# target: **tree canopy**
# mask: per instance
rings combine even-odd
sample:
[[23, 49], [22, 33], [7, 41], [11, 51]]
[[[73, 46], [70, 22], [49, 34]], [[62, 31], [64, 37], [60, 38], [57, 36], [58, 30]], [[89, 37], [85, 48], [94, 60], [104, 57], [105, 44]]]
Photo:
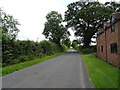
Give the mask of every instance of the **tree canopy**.
[[2, 32], [2, 37], [3, 41], [5, 39], [11, 40], [15, 40], [17, 35], [19, 31], [18, 27], [16, 26], [20, 25], [18, 21], [17, 20], [13, 18], [13, 16], [6, 14], [0, 7], [0, 25], [1, 25], [0, 29]]
[[74, 49], [77, 48], [78, 44], [76, 40], [73, 40], [71, 45]]
[[61, 40], [66, 38], [69, 37], [70, 34], [69, 31], [68, 32], [66, 27], [63, 26], [65, 25], [62, 25], [63, 19], [62, 20], [62, 15], [55, 11], [50, 11], [52, 12], [48, 13], [46, 17], [47, 21], [46, 23], [45, 21], [45, 27], [43, 33], [44, 34], [46, 38], [55, 43], [60, 45], [60, 42]]
[[64, 40], [62, 40], [62, 44], [67, 46], [69, 49], [71, 45], [71, 42], [69, 38], [68, 38]]
[[120, 4], [115, 2], [112, 3], [108, 2], [104, 4], [102, 4], [98, 2], [89, 2], [77, 1], [79, 2], [74, 2], [68, 5], [68, 9], [65, 13], [65, 20], [67, 23], [67, 27], [70, 28], [68, 27], [73, 27], [75, 31], [75, 36], [79, 37], [83, 37], [81, 39], [81, 41], [85, 47], [89, 47], [89, 46], [91, 42], [91, 38], [93, 38], [93, 37], [97, 31], [99, 27], [103, 27], [103, 23], [110, 20], [110, 17], [111, 13], [116, 12], [118, 12], [120, 9], [119, 10]]

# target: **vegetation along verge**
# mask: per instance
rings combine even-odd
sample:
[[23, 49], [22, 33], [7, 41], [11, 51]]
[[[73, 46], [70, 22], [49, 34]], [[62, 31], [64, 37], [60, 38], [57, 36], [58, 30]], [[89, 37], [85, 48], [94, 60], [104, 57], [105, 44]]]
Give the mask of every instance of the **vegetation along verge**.
[[88, 71], [89, 75], [91, 79], [91, 81], [93, 84], [95, 88], [118, 88], [118, 72], [120, 72], [120, 69], [116, 68], [110, 64], [104, 61], [97, 58], [95, 54], [91, 54], [87, 55], [82, 55], [82, 58]]
[[64, 53], [56, 53], [58, 54], [48, 56], [38, 59], [30, 61], [27, 61], [16, 64], [8, 66], [1, 68], [0, 67], [0, 72], [2, 69], [2, 75], [0, 75], [0, 76], [4, 76], [5, 75], [19, 70], [25, 68], [29, 66], [31, 66], [35, 64], [40, 63], [42, 62], [50, 59], [58, 56]]
[[[17, 19], [14, 19], [13, 16], [6, 13], [0, 8], [0, 14], [1, 16], [0, 21], [1, 25], [0, 29], [0, 33], [2, 41], [2, 65], [0, 64], [2, 67], [1, 69], [0, 67], [0, 71], [2, 71], [1, 77], [3, 75], [9, 74], [10, 73], [21, 69], [41, 62], [57, 56], [61, 54], [62, 53], [66, 52], [70, 47], [70, 40], [68, 37], [70, 34], [68, 30], [67, 32], [67, 28], [65, 28], [62, 24], [62, 16], [57, 12], [53, 11], [49, 13], [46, 17], [46, 18], [48, 22], [46, 22], [44, 31], [43, 32], [43, 33], [48, 40], [38, 41], [25, 40], [21, 40], [17, 39], [18, 32], [20, 31], [18, 28], [18, 27], [20, 24]], [[53, 22], [53, 16], [55, 20]], [[59, 33], [56, 33], [56, 29], [57, 31]], [[60, 17], [59, 18], [59, 19], [56, 18]], [[50, 34], [52, 33], [53, 35]], [[52, 29], [51, 27], [52, 25]], [[51, 23], [52, 22], [54, 23]], [[54, 26], [56, 27], [53, 27]]]

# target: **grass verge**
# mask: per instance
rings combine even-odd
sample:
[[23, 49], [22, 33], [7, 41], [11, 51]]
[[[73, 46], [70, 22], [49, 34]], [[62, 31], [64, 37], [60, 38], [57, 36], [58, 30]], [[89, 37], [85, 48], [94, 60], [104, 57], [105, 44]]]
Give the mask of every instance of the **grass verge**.
[[82, 58], [88, 71], [89, 75], [91, 79], [91, 81], [93, 84], [95, 88], [118, 88], [118, 72], [120, 72], [120, 69], [116, 68], [110, 64], [104, 61], [97, 58], [96, 55], [92, 54], [88, 55], [82, 55]]
[[22, 62], [18, 64], [8, 66], [1, 68], [0, 67], [0, 71], [2, 71], [2, 75], [1, 73], [0, 76], [4, 76], [5, 75], [19, 70], [25, 68], [29, 66], [31, 66], [35, 64], [40, 63], [42, 62], [50, 59], [58, 56], [64, 53], [57, 53], [57, 54], [49, 56], [48, 56], [38, 59], [30, 61]]

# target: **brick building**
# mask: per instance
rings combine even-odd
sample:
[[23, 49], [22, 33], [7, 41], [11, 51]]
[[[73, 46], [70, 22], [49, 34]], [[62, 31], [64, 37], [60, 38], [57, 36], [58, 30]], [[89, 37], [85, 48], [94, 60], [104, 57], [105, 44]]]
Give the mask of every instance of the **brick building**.
[[97, 35], [97, 52], [98, 58], [99, 58], [108, 62], [117, 67], [120, 67], [120, 13], [114, 13], [111, 15], [111, 18], [110, 22], [108, 22], [104, 23], [104, 28], [99, 28]]

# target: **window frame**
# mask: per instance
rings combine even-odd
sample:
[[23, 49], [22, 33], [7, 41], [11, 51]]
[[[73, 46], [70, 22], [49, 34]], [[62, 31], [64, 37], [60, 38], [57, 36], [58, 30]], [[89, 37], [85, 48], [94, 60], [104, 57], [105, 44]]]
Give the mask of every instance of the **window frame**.
[[118, 47], [117, 43], [111, 43], [110, 46], [111, 53], [118, 53]]

